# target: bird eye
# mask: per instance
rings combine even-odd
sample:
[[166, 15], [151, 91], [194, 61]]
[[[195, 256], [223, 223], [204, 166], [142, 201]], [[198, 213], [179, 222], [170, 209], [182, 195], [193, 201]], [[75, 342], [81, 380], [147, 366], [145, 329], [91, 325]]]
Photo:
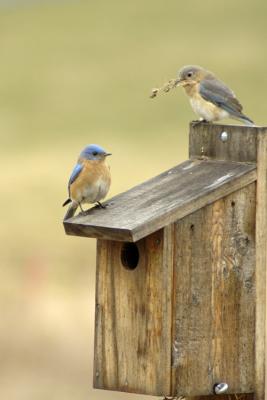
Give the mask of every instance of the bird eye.
[[95, 150], [92, 154], [94, 155], [92, 156], [96, 156], [98, 154]]
[[193, 73], [192, 72], [188, 72], [187, 75], [187, 77], [190, 77], [188, 78], [192, 77]]

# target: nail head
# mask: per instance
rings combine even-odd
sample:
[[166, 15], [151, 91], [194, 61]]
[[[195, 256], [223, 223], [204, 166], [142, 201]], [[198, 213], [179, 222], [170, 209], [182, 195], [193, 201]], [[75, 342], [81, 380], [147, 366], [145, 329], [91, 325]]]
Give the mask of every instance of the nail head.
[[225, 393], [228, 389], [228, 384], [226, 383], [219, 383], [214, 385], [214, 393], [217, 394], [221, 394]]
[[225, 131], [223, 131], [220, 136], [221, 140], [224, 142], [226, 142], [228, 139], [228, 133]]

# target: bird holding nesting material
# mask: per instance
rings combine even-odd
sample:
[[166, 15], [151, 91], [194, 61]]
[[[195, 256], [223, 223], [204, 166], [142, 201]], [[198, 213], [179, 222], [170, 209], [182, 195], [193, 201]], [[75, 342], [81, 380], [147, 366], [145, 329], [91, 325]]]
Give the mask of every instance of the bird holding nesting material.
[[84, 148], [80, 155], [76, 164], [71, 174], [68, 185], [69, 197], [63, 204], [63, 206], [72, 203], [70, 208], [67, 213], [65, 219], [73, 215], [78, 207], [79, 206], [83, 214], [84, 211], [81, 205], [85, 203], [97, 203], [99, 207], [104, 208], [100, 201], [105, 198], [109, 190], [111, 182], [111, 178], [109, 166], [106, 163], [106, 157], [112, 154], [106, 152], [103, 148], [95, 144], [91, 144]]
[[[233, 91], [228, 87], [212, 73], [199, 66], [190, 65], [184, 67], [179, 71], [177, 79], [169, 81], [169, 83], [163, 87], [163, 91], [167, 92], [171, 89], [178, 86], [182, 86], [190, 99], [190, 103], [194, 112], [201, 117], [201, 121], [211, 122], [220, 120], [226, 118], [233, 118], [241, 121], [247, 125], [254, 126], [254, 122], [242, 112], [242, 106], [236, 97]], [[160, 89], [154, 89], [152, 93], [151, 97], [155, 97]]]

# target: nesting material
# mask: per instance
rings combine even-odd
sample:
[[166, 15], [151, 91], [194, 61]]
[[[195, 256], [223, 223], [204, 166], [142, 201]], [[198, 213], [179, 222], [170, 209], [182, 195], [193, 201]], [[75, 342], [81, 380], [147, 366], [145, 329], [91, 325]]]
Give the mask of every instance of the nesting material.
[[160, 88], [154, 88], [151, 93], [150, 98], [154, 98], [155, 97], [159, 94], [163, 92], [163, 93], [167, 93], [171, 90], [175, 88], [177, 85], [177, 79], [171, 79]]

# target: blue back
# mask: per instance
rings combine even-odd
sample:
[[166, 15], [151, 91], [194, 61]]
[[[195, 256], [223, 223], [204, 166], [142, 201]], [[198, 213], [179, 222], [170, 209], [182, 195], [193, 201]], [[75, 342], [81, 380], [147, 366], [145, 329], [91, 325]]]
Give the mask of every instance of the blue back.
[[83, 168], [83, 165], [82, 165], [78, 163], [79, 164], [76, 164], [71, 174], [68, 185], [68, 189], [70, 190], [70, 187], [73, 182], [74, 182], [81, 172]]

